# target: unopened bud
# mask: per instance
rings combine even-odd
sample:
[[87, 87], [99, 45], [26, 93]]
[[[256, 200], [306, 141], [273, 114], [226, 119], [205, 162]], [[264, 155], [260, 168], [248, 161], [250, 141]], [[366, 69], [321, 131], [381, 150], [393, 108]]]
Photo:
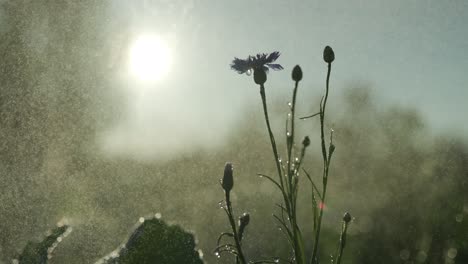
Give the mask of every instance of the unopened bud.
[[267, 76], [265, 70], [263, 68], [259, 67], [254, 69], [254, 79], [255, 83], [259, 85], [263, 85], [266, 81], [267, 80]]
[[250, 220], [250, 216], [249, 213], [244, 213], [239, 219], [239, 227], [244, 227], [248, 225]]
[[305, 136], [302, 142], [302, 143], [304, 147], [308, 147], [309, 146], [311, 142], [310, 143], [310, 138], [307, 136]]
[[334, 61], [335, 57], [333, 49], [329, 46], [326, 46], [323, 53], [323, 57], [324, 61], [328, 63], [332, 63]]
[[244, 213], [239, 219], [239, 236], [240, 240], [242, 240], [244, 232], [246, 227], [249, 223], [250, 219], [250, 215], [248, 213]]
[[335, 150], [335, 145], [334, 144], [330, 144], [329, 149], [329, 155], [332, 155]]
[[297, 82], [301, 81], [303, 76], [303, 74], [300, 66], [298, 65], [297, 65], [293, 68], [292, 75], [292, 79]]
[[228, 193], [232, 190], [234, 182], [233, 181], [233, 169], [232, 164], [228, 162], [225, 166], [223, 179], [222, 180], [222, 188]]
[[343, 221], [346, 223], [349, 223], [352, 219], [351, 215], [349, 214], [351, 213], [346, 212], [343, 217]]

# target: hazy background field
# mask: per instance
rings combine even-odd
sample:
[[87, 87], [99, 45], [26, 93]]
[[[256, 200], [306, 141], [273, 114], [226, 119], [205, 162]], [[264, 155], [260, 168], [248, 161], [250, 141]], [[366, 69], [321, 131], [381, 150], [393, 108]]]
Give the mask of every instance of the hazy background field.
[[[243, 57], [258, 52], [282, 51], [280, 61], [285, 71], [270, 73], [267, 88], [277, 140], [283, 145], [284, 120], [293, 83], [289, 79], [290, 71], [296, 63], [303, 65], [304, 79], [299, 92], [299, 116], [317, 112], [321, 92], [324, 87], [326, 65], [321, 60], [322, 48], [329, 43], [335, 50], [337, 59], [333, 65], [328, 124], [334, 130], [337, 149], [330, 176], [329, 201], [326, 206], [326, 246], [323, 253], [324, 258], [335, 251], [342, 214], [348, 210], [354, 217], [344, 263], [466, 263], [468, 256], [468, 146], [466, 112], [468, 58], [463, 49], [468, 43], [463, 33], [468, 8], [464, 0], [441, 4], [437, 1], [407, 3], [352, 1], [344, 5], [337, 3], [299, 2], [295, 5], [279, 1], [229, 2], [189, 1], [79, 1], [2, 1], [0, 6], [0, 263], [6, 263], [20, 251], [28, 240], [39, 238], [60, 220], [73, 226], [73, 232], [59, 246], [51, 263], [93, 263], [123, 242], [140, 217], [161, 213], [164, 219], [195, 232], [208, 263], [217, 263], [211, 254], [218, 233], [229, 228], [225, 216], [218, 206], [223, 194], [218, 182], [226, 160], [235, 165], [234, 199], [236, 212], [249, 211], [252, 217], [245, 240], [248, 257], [262, 251], [265, 255], [284, 254], [285, 242], [273, 223], [274, 202], [280, 200], [270, 183], [255, 176], [259, 172], [274, 175], [273, 159], [264, 125], [258, 89], [249, 77], [238, 75], [228, 68], [234, 56]], [[160, 33], [169, 42], [175, 59], [166, 78], [155, 83], [140, 82], [127, 73], [127, 52], [134, 36], [147, 31]], [[310, 135], [313, 145], [319, 143], [317, 119], [298, 122], [300, 136]], [[321, 169], [319, 148], [311, 148], [305, 166], [318, 180]], [[300, 213], [304, 227], [311, 226], [309, 196], [302, 195]], [[304, 194], [308, 193], [310, 186], [303, 181]]]

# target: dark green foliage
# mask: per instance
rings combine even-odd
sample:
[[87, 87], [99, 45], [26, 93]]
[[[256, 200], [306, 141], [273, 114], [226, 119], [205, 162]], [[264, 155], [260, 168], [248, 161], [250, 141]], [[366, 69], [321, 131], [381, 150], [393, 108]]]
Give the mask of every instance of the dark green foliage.
[[20, 264], [46, 264], [57, 244], [62, 237], [67, 231], [70, 227], [63, 225], [52, 230], [50, 235], [48, 235], [45, 239], [40, 242], [28, 242], [20, 256], [18, 258]]
[[190, 264], [199, 264], [203, 263], [198, 253], [195, 249], [196, 245], [194, 235], [182, 229], [181, 227], [173, 225], [172, 226], [157, 218], [151, 218], [144, 221], [132, 234], [126, 243], [118, 249], [107, 256], [97, 263], [115, 264], [113, 263], [126, 264], [150, 264], [154, 263], [163, 264], [175, 264], [179, 263]]

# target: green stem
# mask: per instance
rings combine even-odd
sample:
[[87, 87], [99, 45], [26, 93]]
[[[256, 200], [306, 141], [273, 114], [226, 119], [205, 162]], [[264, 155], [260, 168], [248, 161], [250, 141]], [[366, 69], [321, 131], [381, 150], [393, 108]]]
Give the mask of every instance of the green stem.
[[337, 264], [340, 264], [341, 262], [342, 257], [343, 253], [346, 243], [346, 238], [348, 226], [348, 223], [344, 222], [343, 225], [342, 232], [340, 236], [340, 249], [339, 254], [337, 260]]
[[[260, 87], [260, 93], [262, 101], [265, 118], [266, 123], [269, 134], [271, 144], [273, 152], [278, 175], [283, 197], [291, 226], [293, 235], [291, 239], [294, 244], [294, 251], [297, 264], [298, 263], [303, 263], [303, 259], [304, 261], [302, 246], [300, 237], [298, 233], [296, 221], [292, 208], [293, 205], [291, 197], [292, 193], [287, 194], [285, 190], [281, 167], [278, 154], [276, 142], [274, 136], [272, 132], [267, 109], [265, 89], [263, 83]], [[290, 186], [291, 185], [290, 180], [286, 190], [291, 189]], [[290, 162], [288, 162], [288, 170], [287, 174], [290, 174], [289, 170]], [[287, 158], [289, 159], [290, 154]]]
[[325, 113], [329, 90], [329, 81], [331, 70], [331, 63], [328, 63], [328, 68], [326, 80], [326, 91], [324, 99], [321, 105], [320, 114], [321, 136], [321, 144], [323, 161], [324, 165], [323, 170], [323, 183], [322, 200], [322, 204], [318, 207], [320, 207], [320, 212], [318, 222], [317, 230], [315, 236], [315, 240], [314, 245], [311, 262], [316, 264], [318, 263], [317, 259], [319, 239], [320, 237], [321, 226], [323, 215], [323, 209], [325, 205], [325, 201], [327, 186], [328, 175], [329, 165], [327, 154], [326, 146], [324, 129]]
[[293, 211], [293, 215], [296, 216], [296, 201], [294, 193], [295, 193], [294, 189], [295, 189], [293, 180], [294, 174], [291, 168], [293, 162], [294, 162], [292, 153], [293, 143], [294, 145], [295, 127], [295, 112], [296, 98], [298, 85], [298, 81], [296, 81], [295, 86], [293, 90], [293, 95], [291, 109], [291, 124], [289, 136], [287, 133], [288, 161], [288, 171], [289, 191], [291, 200], [291, 204]]
[[266, 97], [264, 85], [260, 85], [260, 93], [262, 101], [265, 119], [268, 131], [273, 152], [279, 180], [279, 183], [281, 187], [281, 190], [285, 204], [288, 214], [290, 213], [291, 209], [287, 194], [285, 191], [282, 173], [281, 166], [279, 160], [279, 158], [275, 139], [271, 129], [267, 107], [266, 101]]
[[228, 214], [228, 216], [234, 236], [235, 244], [237, 251], [236, 262], [240, 262], [242, 264], [247, 264], [247, 262], [243, 254], [240, 239], [237, 230], [235, 222], [232, 211], [232, 209], [229, 192], [226, 192], [226, 203]]
[[297, 203], [296, 188], [294, 179], [295, 173], [292, 169], [294, 159], [292, 151], [294, 143], [295, 131], [295, 113], [296, 99], [298, 87], [298, 81], [296, 81], [294, 86], [291, 107], [291, 119], [290, 132], [287, 136], [288, 158], [288, 171], [289, 197], [291, 205], [290, 225], [291, 224], [293, 231], [295, 249], [294, 250], [296, 259], [296, 263], [304, 263], [305, 259], [303, 248], [303, 243], [299, 228], [297, 224], [297, 220], [296, 205]]
[[275, 162], [277, 168], [277, 172], [279, 177], [280, 186], [284, 189], [283, 176], [282, 178], [281, 167], [279, 160], [277, 148], [274, 136], [271, 129], [268, 113], [266, 101], [266, 97], [264, 85], [260, 85], [260, 93], [262, 101], [265, 119], [268, 131], [274, 156]]

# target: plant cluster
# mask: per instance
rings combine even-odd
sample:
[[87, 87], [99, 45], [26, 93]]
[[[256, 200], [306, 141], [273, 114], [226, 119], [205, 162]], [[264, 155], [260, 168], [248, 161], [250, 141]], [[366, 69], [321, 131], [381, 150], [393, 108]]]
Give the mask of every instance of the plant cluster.
[[[272, 63], [279, 57], [280, 53], [262, 54], [251, 56], [244, 60], [235, 58], [231, 65], [232, 69], [241, 74], [246, 73], [250, 75], [253, 71], [253, 80], [259, 87], [266, 125], [271, 145], [277, 173], [277, 177], [272, 177], [268, 175], [259, 173], [260, 177], [268, 179], [281, 194], [282, 202], [277, 205], [279, 213], [273, 215], [288, 241], [291, 253], [287, 258], [273, 257], [269, 259], [257, 260], [248, 260], [242, 249], [242, 240], [245, 229], [250, 220], [250, 216], [247, 212], [240, 216], [237, 225], [235, 219], [230, 195], [234, 185], [233, 168], [232, 163], [226, 163], [221, 183], [225, 196], [222, 206], [230, 223], [231, 231], [222, 233], [217, 240], [217, 246], [214, 251], [216, 256], [226, 253], [234, 255], [237, 263], [243, 264], [250, 263], [307, 263], [308, 258], [311, 264], [316, 264], [320, 263], [318, 255], [321, 231], [330, 165], [335, 149], [333, 141], [333, 130], [331, 130], [328, 143], [325, 134], [325, 122], [327, 101], [328, 101], [331, 66], [335, 58], [334, 50], [327, 45], [323, 52], [323, 58], [328, 67], [326, 79], [326, 88], [317, 113], [301, 118], [306, 119], [318, 116], [320, 121], [320, 143], [323, 162], [322, 183], [321, 188], [313, 181], [311, 175], [302, 167], [306, 151], [311, 142], [308, 136], [304, 137], [299, 145], [297, 141], [297, 137], [295, 129], [296, 113], [296, 100], [299, 83], [304, 76], [301, 68], [298, 64], [293, 68], [291, 76], [294, 83], [291, 102], [290, 102], [285, 134], [286, 144], [285, 158], [281, 157], [271, 127], [266, 98], [265, 85], [267, 78], [268, 69], [279, 70], [283, 69], [282, 65]], [[313, 222], [313, 247], [310, 251], [310, 256], [306, 256], [308, 252], [305, 248], [303, 232], [298, 223], [297, 206], [299, 183], [304, 178], [303, 173], [311, 185], [311, 199]], [[349, 224], [353, 218], [346, 212], [343, 217], [343, 222], [338, 251], [336, 255], [336, 263], [340, 264], [346, 243], [346, 236]], [[234, 242], [224, 242], [228, 237]]]

